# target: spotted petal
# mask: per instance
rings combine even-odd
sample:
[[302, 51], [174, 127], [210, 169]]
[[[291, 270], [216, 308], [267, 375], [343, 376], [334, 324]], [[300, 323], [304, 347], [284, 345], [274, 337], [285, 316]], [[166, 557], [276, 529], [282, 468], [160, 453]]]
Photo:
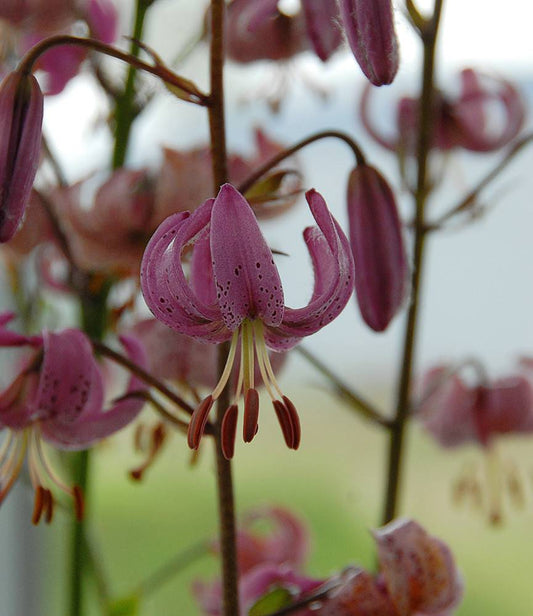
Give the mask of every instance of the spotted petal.
[[315, 333], [338, 316], [345, 306], [353, 292], [354, 266], [350, 245], [345, 235], [338, 224], [329, 212], [323, 197], [317, 191], [311, 190], [306, 193], [307, 201], [318, 226], [306, 230], [304, 236], [313, 264], [315, 279], [313, 294], [308, 306], [296, 309], [285, 308], [283, 321], [279, 327], [265, 328], [265, 338], [268, 346], [277, 350], [290, 349], [303, 337]]

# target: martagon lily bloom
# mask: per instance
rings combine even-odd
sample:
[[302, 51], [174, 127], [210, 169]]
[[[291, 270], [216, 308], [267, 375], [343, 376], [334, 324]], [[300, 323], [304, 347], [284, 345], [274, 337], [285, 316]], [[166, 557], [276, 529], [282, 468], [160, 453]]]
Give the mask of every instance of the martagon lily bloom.
[[[124, 427], [134, 419], [143, 407], [143, 399], [126, 395], [146, 388], [134, 375], [129, 380], [125, 395], [106, 410], [104, 403], [105, 394], [104, 375], [94, 357], [90, 340], [79, 330], [69, 329], [56, 333], [45, 331], [41, 335], [27, 336], [8, 331], [4, 326], [15, 316], [10, 313], [0, 314], [0, 347], [29, 347], [30, 355], [22, 365], [18, 374], [7, 388], [0, 393], [0, 429], [8, 429], [8, 434], [2, 444], [0, 452], [0, 504], [6, 496], [18, 476], [27, 451], [30, 477], [35, 493], [35, 506], [32, 519], [37, 524], [43, 515], [48, 523], [52, 519], [54, 497], [50, 488], [56, 488], [72, 497], [78, 519], [83, 515], [83, 500], [79, 487], [66, 484], [52, 466], [43, 446], [43, 440], [60, 450], [83, 450]], [[145, 365], [143, 349], [134, 339], [122, 337], [121, 342], [131, 360], [140, 365]]]
[[[239, 397], [244, 396], [244, 442], [250, 442], [256, 434], [258, 423], [259, 399], [254, 380], [254, 367], [256, 360], [266, 389], [270, 396], [288, 446], [295, 449], [300, 445], [300, 427], [297, 412], [292, 402], [281, 392], [270, 363], [267, 349], [286, 350], [296, 345], [303, 337], [316, 332], [333, 320], [342, 311], [353, 291], [354, 265], [348, 240], [328, 210], [325, 201], [318, 192], [311, 190], [306, 193], [306, 200], [319, 227], [306, 228], [304, 236], [314, 267], [315, 281], [311, 300], [306, 307], [294, 309], [285, 306], [282, 285], [271, 251], [261, 233], [254, 215], [246, 200], [232, 185], [225, 184], [215, 199], [209, 199], [190, 215], [186, 212], [172, 215], [163, 222], [148, 244], [141, 267], [141, 285], [146, 302], [156, 318], [180, 332], [214, 344], [232, 340], [227, 363], [219, 382], [210, 395], [206, 397], [192, 415], [187, 441], [192, 449], [198, 447], [211, 407], [228, 383], [239, 345], [241, 345], [241, 361], [236, 392], [222, 422], [222, 447], [225, 455], [231, 455], [235, 438]], [[192, 245], [190, 281], [186, 279], [182, 264], [182, 253]]]

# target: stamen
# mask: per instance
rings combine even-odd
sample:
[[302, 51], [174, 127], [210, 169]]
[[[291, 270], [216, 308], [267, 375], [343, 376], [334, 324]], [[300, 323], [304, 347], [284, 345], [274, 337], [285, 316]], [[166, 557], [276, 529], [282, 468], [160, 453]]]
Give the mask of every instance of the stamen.
[[251, 442], [257, 432], [258, 428], [259, 402], [259, 395], [257, 390], [251, 388], [247, 390], [245, 399], [244, 410], [243, 438], [245, 442]]
[[[16, 436], [10, 446], [9, 453], [6, 460], [2, 465], [0, 475], [0, 504], [9, 492], [20, 472], [24, 459], [27, 443], [27, 435], [25, 430], [21, 436]], [[5, 484], [4, 482], [7, 477], [7, 481]]]
[[295, 406], [292, 402], [287, 396], [283, 395], [282, 398], [289, 415], [289, 420], [291, 424], [293, 432], [293, 440], [292, 449], [296, 450], [299, 446], [301, 437], [301, 428], [298, 414]]
[[131, 478], [137, 481], [141, 480], [144, 473], [152, 464], [156, 457], [164, 442], [166, 435], [164, 424], [160, 422], [153, 428], [151, 432], [150, 447], [145, 462], [135, 469], [131, 470], [129, 474]]
[[231, 374], [235, 358], [237, 346], [239, 335], [239, 329], [236, 329], [233, 334], [230, 348], [228, 356], [224, 370], [222, 374], [218, 383], [212, 393], [212, 399], [216, 400], [220, 395], [227, 383]]
[[235, 444], [238, 413], [238, 408], [237, 404], [232, 404], [226, 411], [223, 418], [221, 426], [221, 446], [224, 457], [229, 460], [233, 457]]
[[46, 500], [45, 504], [46, 514], [45, 520], [46, 524], [50, 524], [53, 518], [54, 504], [54, 498], [51, 491], [49, 489], [45, 489], [45, 494]]
[[294, 436], [293, 428], [289, 418], [289, 414], [287, 408], [280, 400], [274, 399], [272, 402], [287, 446], [291, 449], [293, 448]]
[[193, 413], [190, 421], [187, 436], [188, 444], [191, 449], [197, 449], [199, 446], [201, 438], [203, 435], [208, 418], [209, 413], [214, 403], [213, 395], [208, 395], [202, 402]]
[[39, 485], [35, 490], [34, 508], [32, 515], [32, 522], [34, 525], [38, 525], [45, 506], [46, 496], [46, 491], [44, 487]]
[[[264, 329], [262, 321], [254, 321], [254, 328], [256, 344], [256, 350], [258, 358], [263, 364], [268, 376], [265, 382], [269, 381], [279, 394], [279, 398], [284, 396], [278, 384], [273, 370], [270, 361], [264, 336]], [[274, 398], [277, 396], [271, 396]]]

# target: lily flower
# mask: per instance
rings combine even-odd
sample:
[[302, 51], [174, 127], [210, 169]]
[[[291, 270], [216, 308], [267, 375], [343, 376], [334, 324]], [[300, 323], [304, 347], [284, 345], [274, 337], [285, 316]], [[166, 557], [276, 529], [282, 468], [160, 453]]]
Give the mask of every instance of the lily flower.
[[[69, 329], [56, 333], [45, 331], [39, 336], [26, 336], [9, 331], [4, 327], [15, 315], [5, 312], [0, 318], [0, 347], [29, 347], [31, 352], [14, 380], [0, 395], [0, 427], [9, 430], [0, 451], [0, 503], [6, 497], [19, 473], [27, 452], [30, 477], [35, 493], [34, 523], [38, 523], [44, 513], [47, 522], [51, 521], [54, 503], [52, 486], [72, 497], [78, 519], [83, 516], [83, 499], [79, 487], [68, 485], [56, 472], [49, 460], [43, 445], [44, 441], [61, 450], [82, 450], [124, 427], [134, 419], [143, 407], [143, 401], [133, 397], [122, 397], [108, 409], [104, 409], [104, 376], [94, 357], [90, 341], [81, 331]], [[135, 340], [123, 337], [121, 341], [129, 357], [137, 363], [144, 365], [144, 352]], [[146, 387], [133, 375], [127, 384], [126, 395]]]
[[[231, 341], [229, 356], [219, 383], [193, 414], [189, 428], [188, 441], [191, 448], [198, 448], [211, 406], [228, 384], [239, 345], [241, 354], [237, 391], [222, 423], [222, 442], [225, 455], [230, 455], [234, 443], [239, 399], [243, 395], [245, 399], [244, 426], [244, 442], [251, 442], [258, 428], [259, 399], [254, 380], [254, 366], [257, 361], [264, 385], [270, 396], [288, 446], [295, 449], [300, 445], [300, 427], [297, 412], [292, 402], [282, 393], [272, 370], [267, 348], [280, 351], [292, 348], [304, 337], [318, 331], [339, 315], [353, 292], [354, 267], [349, 242], [337, 223], [330, 214], [322, 196], [312, 189], [306, 193], [306, 200], [319, 227], [306, 228], [304, 236], [314, 267], [315, 281], [312, 297], [307, 307], [295, 309], [285, 306], [282, 285], [271, 251], [262, 235], [253, 212], [244, 197], [231, 184], [225, 184], [215, 199], [209, 199], [191, 214], [180, 212], [169, 217], [160, 226], [148, 244], [141, 267], [141, 287], [148, 306], [156, 318], [180, 332], [212, 343]], [[186, 247], [193, 245], [190, 282], [186, 279], [182, 264], [182, 255]]]

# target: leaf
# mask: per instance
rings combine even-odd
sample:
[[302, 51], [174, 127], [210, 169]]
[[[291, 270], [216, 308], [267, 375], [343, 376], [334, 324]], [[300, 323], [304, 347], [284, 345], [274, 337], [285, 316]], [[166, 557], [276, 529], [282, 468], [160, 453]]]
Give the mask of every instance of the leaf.
[[251, 607], [248, 613], [249, 616], [265, 616], [273, 612], [289, 605], [292, 603], [292, 597], [290, 592], [284, 588], [278, 587], [264, 595]]
[[107, 612], [107, 616], [138, 616], [140, 613], [140, 598], [137, 596], [132, 596], [113, 600], [112, 600], [108, 606]]

